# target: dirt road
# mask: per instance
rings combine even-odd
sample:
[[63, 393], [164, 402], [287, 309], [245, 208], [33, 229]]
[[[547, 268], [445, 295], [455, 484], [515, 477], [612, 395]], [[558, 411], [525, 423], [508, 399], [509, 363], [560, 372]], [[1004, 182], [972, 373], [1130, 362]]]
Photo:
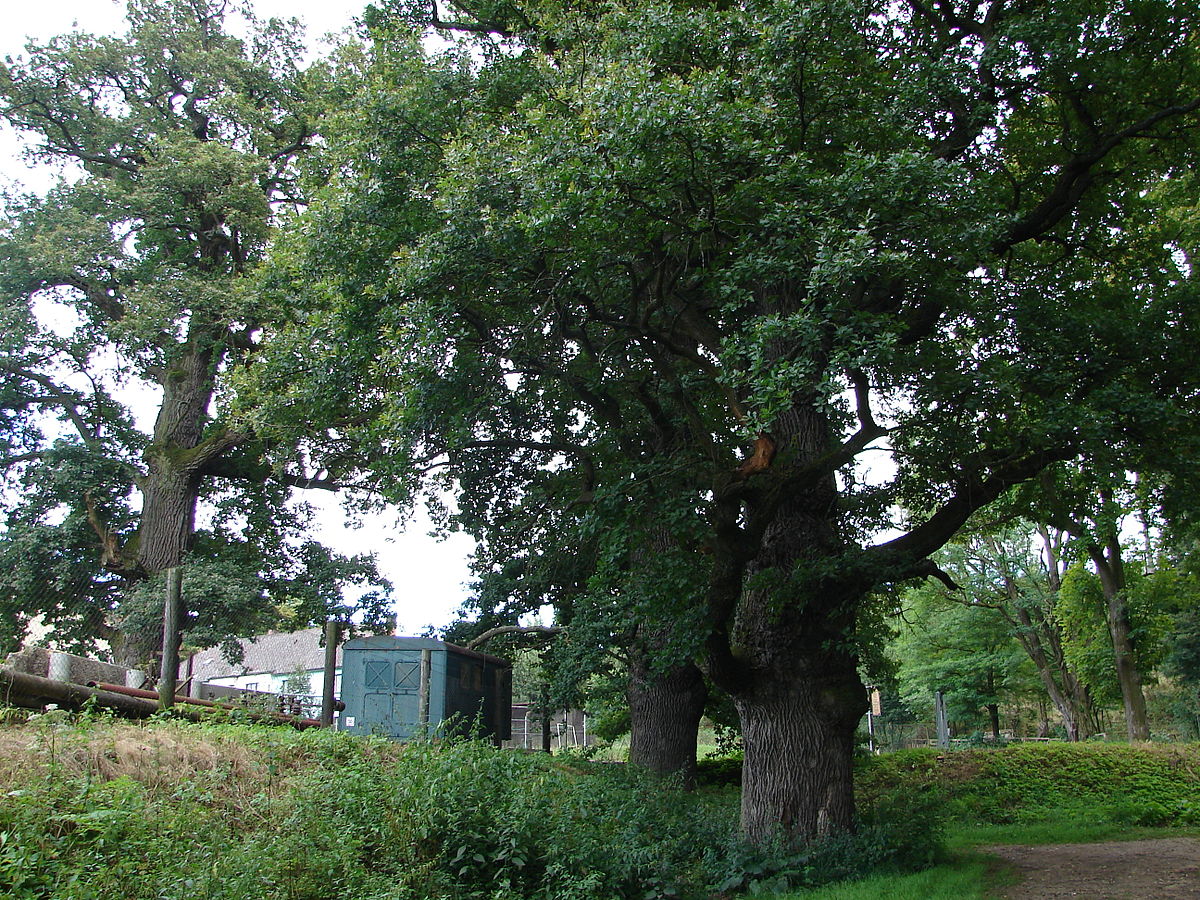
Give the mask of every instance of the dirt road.
[[1200, 841], [1191, 837], [1117, 842], [1036, 846], [995, 846], [981, 849], [1002, 859], [1017, 870], [1020, 882], [1004, 890], [1000, 895], [1008, 900], [1025, 900], [1072, 897], [1099, 900], [1178, 900], [1182, 898], [1200, 898]]

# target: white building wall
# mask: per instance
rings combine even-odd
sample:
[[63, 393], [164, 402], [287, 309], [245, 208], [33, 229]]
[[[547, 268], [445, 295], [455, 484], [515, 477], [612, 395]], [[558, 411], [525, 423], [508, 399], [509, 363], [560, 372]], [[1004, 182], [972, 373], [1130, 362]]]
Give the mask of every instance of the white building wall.
[[[208, 679], [206, 683], [245, 690], [254, 690], [272, 693], [282, 693], [285, 683], [294, 673], [281, 674], [269, 673], [248, 674]], [[321, 695], [323, 683], [323, 670], [311, 670], [307, 673], [309, 678], [309, 687], [305, 693]], [[340, 695], [341, 685], [341, 673], [339, 668], [335, 673], [335, 695]]]

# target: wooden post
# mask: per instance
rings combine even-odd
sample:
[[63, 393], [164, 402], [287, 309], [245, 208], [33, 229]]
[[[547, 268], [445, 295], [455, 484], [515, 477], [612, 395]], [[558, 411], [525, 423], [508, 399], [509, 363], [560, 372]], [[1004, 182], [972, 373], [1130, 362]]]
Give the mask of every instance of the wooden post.
[[166, 570], [166, 596], [164, 605], [163, 628], [162, 657], [159, 685], [159, 700], [161, 708], [165, 709], [174, 706], [178, 675], [180, 636], [182, 567], [175, 566]]
[[542, 689], [540, 710], [541, 732], [541, 748], [544, 753], [552, 753], [551, 731], [550, 731], [552, 715], [549, 704], [549, 691], [548, 686], [543, 685]]
[[322, 689], [322, 702], [320, 720], [325, 727], [332, 727], [335, 699], [336, 655], [337, 648], [341, 638], [342, 624], [336, 620], [330, 619], [325, 623], [325, 646]]
[[419, 724], [424, 729], [428, 728], [430, 716], [430, 692], [432, 651], [427, 648], [421, 650], [419, 698]]

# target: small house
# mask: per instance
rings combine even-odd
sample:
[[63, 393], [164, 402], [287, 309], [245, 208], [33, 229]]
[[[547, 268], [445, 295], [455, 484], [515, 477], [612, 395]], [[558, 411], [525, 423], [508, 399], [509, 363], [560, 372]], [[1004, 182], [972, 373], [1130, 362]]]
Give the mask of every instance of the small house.
[[[322, 689], [324, 659], [323, 628], [310, 628], [292, 632], [272, 632], [239, 641], [242, 652], [240, 662], [230, 663], [219, 646], [202, 650], [181, 661], [179, 683], [205, 683], [251, 691], [283, 693], [287, 682], [295, 686], [297, 681], [305, 681], [304, 690], [295, 692], [319, 695]], [[341, 648], [337, 652], [337, 667], [341, 665]]]

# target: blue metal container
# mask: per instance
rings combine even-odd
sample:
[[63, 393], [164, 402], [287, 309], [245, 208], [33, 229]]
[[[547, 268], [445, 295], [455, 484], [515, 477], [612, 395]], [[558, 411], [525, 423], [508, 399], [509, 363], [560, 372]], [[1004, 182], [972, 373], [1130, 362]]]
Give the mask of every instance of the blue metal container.
[[361, 734], [379, 734], [403, 741], [421, 735], [461, 735], [490, 738], [498, 743], [511, 737], [511, 664], [505, 660], [429, 638], [374, 636], [348, 641], [343, 648], [341, 697], [346, 707], [339, 720], [339, 729]]

